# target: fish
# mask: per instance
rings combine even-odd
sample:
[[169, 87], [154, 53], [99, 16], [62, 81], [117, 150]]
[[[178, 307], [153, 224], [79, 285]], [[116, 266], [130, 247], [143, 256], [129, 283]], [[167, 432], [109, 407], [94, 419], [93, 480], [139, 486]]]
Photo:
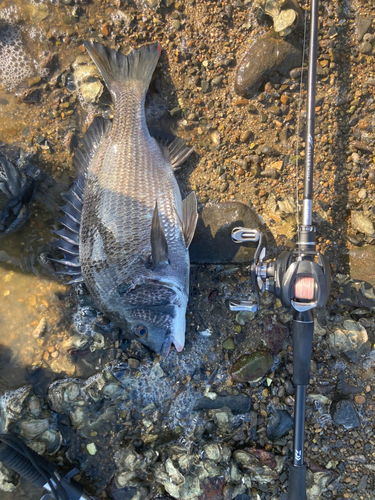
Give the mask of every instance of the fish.
[[194, 150], [180, 138], [176, 138], [168, 145], [157, 141], [151, 136], [146, 123], [145, 108], [146, 93], [161, 52], [160, 43], [147, 44], [125, 55], [96, 42], [84, 42], [85, 47], [101, 74], [114, 102], [113, 123], [101, 117], [96, 117], [83, 137], [81, 149], [75, 151], [73, 163], [78, 178], [69, 193], [65, 195], [66, 204], [62, 209], [65, 215], [58, 220], [64, 226], [54, 233], [61, 239], [51, 244], [63, 252], [63, 259], [52, 259], [64, 267], [56, 274], [72, 276], [70, 283], [84, 282], [99, 309], [131, 339], [136, 339], [156, 353], [167, 356], [173, 344], [179, 353], [185, 346], [186, 314], [189, 291], [190, 262], [188, 249], [194, 234], [198, 217], [196, 196], [192, 191], [183, 201], [175, 173]]
[[30, 207], [35, 195], [37, 184], [37, 179], [30, 176], [16, 167], [5, 154], [0, 153], [0, 236], [4, 236], [13, 233], [22, 226], [30, 215]]

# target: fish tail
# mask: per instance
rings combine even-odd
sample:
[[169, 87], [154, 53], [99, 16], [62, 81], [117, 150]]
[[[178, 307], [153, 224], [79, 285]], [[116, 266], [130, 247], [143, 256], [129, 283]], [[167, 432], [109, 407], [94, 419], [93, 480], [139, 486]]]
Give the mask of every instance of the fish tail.
[[109, 48], [97, 42], [85, 42], [84, 44], [90, 56], [100, 72], [109, 90], [113, 93], [116, 87], [115, 82], [128, 83], [136, 82], [137, 88], [143, 89], [145, 93], [148, 88], [161, 52], [161, 48], [159, 42], [157, 42], [145, 45], [138, 49], [134, 49], [126, 56], [120, 52]]

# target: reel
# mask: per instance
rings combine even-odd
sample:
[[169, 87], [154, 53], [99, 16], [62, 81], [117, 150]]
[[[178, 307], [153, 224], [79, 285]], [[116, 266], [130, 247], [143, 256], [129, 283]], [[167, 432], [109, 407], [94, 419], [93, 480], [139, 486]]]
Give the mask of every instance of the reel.
[[239, 227], [232, 229], [232, 241], [239, 244], [246, 242], [259, 242], [250, 269], [250, 276], [257, 299], [256, 305], [250, 301], [229, 301], [229, 307], [230, 311], [239, 311], [243, 310], [255, 312], [260, 309], [260, 292], [267, 291], [279, 298], [285, 307], [294, 309], [299, 312], [307, 311], [317, 307], [324, 307], [330, 292], [331, 280], [330, 266], [325, 256], [314, 250], [315, 246], [314, 237], [316, 229], [312, 226], [306, 229], [303, 225], [300, 229], [300, 241], [297, 250], [281, 253], [275, 260], [265, 263], [266, 248], [263, 244], [263, 235], [259, 230]]

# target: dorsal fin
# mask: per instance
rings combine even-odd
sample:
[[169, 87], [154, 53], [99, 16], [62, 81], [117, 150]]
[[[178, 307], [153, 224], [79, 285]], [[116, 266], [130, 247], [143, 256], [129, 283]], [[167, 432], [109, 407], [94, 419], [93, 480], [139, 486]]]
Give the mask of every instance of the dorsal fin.
[[160, 221], [159, 217], [158, 212], [157, 202], [156, 201], [152, 220], [151, 231], [151, 240], [152, 262], [152, 269], [155, 269], [159, 263], [164, 262], [168, 263], [168, 246], [166, 238], [162, 227]]
[[79, 185], [82, 186], [84, 182], [89, 165], [103, 141], [109, 133], [112, 125], [110, 121], [99, 116], [95, 118], [82, 138], [82, 147], [76, 149], [73, 159], [73, 166], [78, 177]]
[[181, 165], [193, 152], [195, 148], [186, 146], [185, 140], [181, 138], [177, 137], [173, 141], [168, 147], [168, 150], [173, 169], [178, 170]]
[[191, 192], [182, 202], [182, 221], [177, 213], [181, 227], [181, 229], [184, 235], [185, 243], [187, 249], [190, 245], [194, 235], [198, 218], [197, 207], [197, 201], [195, 193]]

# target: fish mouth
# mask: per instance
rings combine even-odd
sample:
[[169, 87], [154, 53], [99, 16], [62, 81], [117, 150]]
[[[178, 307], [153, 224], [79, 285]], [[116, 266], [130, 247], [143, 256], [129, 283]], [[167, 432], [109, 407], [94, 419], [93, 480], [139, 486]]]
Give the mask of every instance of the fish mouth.
[[177, 351], [177, 352], [181, 352], [183, 350], [184, 346], [184, 345], [179, 342], [174, 338], [172, 336], [168, 336], [162, 345], [160, 353], [163, 357], [167, 357], [170, 351], [172, 344], [174, 345]]

